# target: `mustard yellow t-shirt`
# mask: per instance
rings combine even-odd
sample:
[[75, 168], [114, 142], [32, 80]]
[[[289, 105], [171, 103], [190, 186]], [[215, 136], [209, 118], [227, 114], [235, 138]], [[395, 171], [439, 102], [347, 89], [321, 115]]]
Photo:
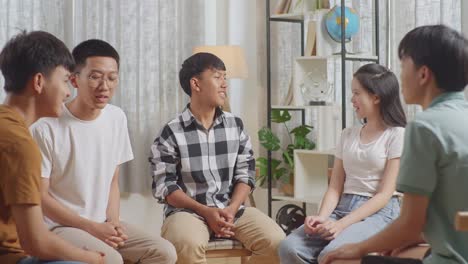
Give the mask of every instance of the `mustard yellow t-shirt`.
[[26, 125], [23, 117], [9, 106], [0, 105], [0, 263], [15, 263], [20, 259], [26, 256], [20, 245], [15, 223], [12, 215], [11, 206], [25, 204], [40, 205], [40, 184], [41, 162], [41, 154]]

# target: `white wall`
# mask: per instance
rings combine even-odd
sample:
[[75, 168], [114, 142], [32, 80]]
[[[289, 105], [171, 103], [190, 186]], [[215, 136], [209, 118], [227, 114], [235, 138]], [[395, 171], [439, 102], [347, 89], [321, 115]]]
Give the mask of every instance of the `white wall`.
[[160, 231], [163, 221], [163, 205], [157, 203], [157, 201], [153, 198], [151, 194], [123, 193], [121, 196], [121, 204], [120, 208], [121, 212], [121, 220], [134, 225], [142, 229], [149, 234], [159, 235]]
[[[258, 139], [256, 134], [259, 129], [259, 125], [258, 114], [261, 108], [257, 101], [260, 93], [257, 83], [257, 37], [263, 36], [257, 36], [256, 27], [256, 1], [246, 0], [218, 0], [217, 3], [220, 3], [220, 8], [227, 12], [225, 20], [227, 16], [227, 24], [218, 23], [218, 36], [223, 35], [225, 39], [218, 39], [216, 44], [221, 45], [225, 44], [230, 45], [239, 45], [244, 49], [248, 70], [248, 78], [243, 80], [237, 79], [230, 80], [230, 97], [231, 111], [243, 119], [247, 131], [251, 137], [255, 153], [258, 153], [259, 149]], [[223, 10], [218, 10], [219, 13], [223, 13]]]
[[[234, 79], [230, 81], [230, 97], [231, 111], [235, 114], [242, 118], [247, 131], [250, 136], [256, 158], [260, 150], [260, 146], [258, 141], [257, 132], [262, 127], [262, 116], [265, 115], [266, 106], [261, 103], [266, 101], [260, 97], [265, 95], [259, 82], [258, 69], [262, 63], [257, 61], [258, 46], [258, 42], [265, 38], [267, 34], [258, 34], [257, 29], [257, 8], [259, 8], [257, 1], [245, 0], [217, 0], [218, 8], [218, 14], [224, 14], [227, 18], [227, 24], [220, 22], [217, 23], [217, 40], [216, 45], [240, 45], [244, 50], [248, 67], [248, 78], [244, 80]], [[267, 211], [267, 194], [266, 189], [258, 188], [254, 192], [254, 197], [258, 208], [266, 213]], [[224, 37], [221, 40], [220, 36]]]
[[461, 6], [462, 14], [461, 13], [462, 21], [462, 32], [466, 35], [464, 36], [468, 37], [468, 1], [464, 0], [461, 2]]
[[[462, 32], [467, 39], [468, 37], [468, 1], [464, 0], [461, 1], [461, 5], [462, 15], [461, 13], [462, 21]], [[465, 98], [467, 98], [468, 100], [468, 86], [466, 90], [465, 88]]]

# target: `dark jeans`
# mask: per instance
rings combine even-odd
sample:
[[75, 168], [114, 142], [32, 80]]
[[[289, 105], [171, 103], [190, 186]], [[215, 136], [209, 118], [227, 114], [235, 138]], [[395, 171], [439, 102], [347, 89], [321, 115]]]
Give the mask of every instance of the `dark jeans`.
[[[405, 258], [401, 258], [382, 256], [364, 256], [366, 257], [362, 258], [361, 264], [423, 264], [422, 260], [417, 259]], [[431, 249], [428, 249], [424, 256], [424, 258], [428, 257], [431, 253]]]
[[17, 264], [84, 264], [86, 263], [71, 261], [46, 261], [40, 260], [34, 257], [27, 257], [18, 261]]
[[403, 258], [399, 258], [383, 256], [366, 256], [362, 258], [361, 263], [362, 264], [423, 264], [422, 260], [416, 259]]

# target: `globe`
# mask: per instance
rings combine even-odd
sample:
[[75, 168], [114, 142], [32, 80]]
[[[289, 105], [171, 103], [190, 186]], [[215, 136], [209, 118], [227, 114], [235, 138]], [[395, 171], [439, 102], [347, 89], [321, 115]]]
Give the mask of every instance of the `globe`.
[[[341, 6], [335, 5], [325, 16], [325, 27], [328, 33], [333, 40], [337, 42], [341, 42], [341, 38], [342, 34], [341, 29]], [[357, 13], [353, 8], [345, 7], [345, 37], [346, 41], [350, 41], [352, 36], [359, 32], [359, 17]]]

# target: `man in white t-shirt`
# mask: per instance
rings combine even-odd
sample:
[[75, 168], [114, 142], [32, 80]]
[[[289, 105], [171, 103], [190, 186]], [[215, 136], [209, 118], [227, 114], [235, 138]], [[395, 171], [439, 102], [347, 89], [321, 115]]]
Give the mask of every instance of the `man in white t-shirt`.
[[30, 129], [42, 152], [42, 205], [47, 224], [53, 232], [77, 246], [103, 252], [107, 263], [123, 263], [123, 259], [140, 263], [176, 263], [176, 253], [172, 244], [158, 236], [150, 236], [126, 223], [119, 221], [120, 196], [118, 179], [120, 165], [133, 159], [133, 155], [128, 133], [126, 116], [120, 108], [108, 103], [114, 93], [119, 81], [119, 55], [111, 45], [101, 40], [92, 39], [82, 42], [72, 51], [76, 66], [70, 82], [77, 90], [77, 97], [63, 105], [63, 115], [59, 118], [43, 118]]

